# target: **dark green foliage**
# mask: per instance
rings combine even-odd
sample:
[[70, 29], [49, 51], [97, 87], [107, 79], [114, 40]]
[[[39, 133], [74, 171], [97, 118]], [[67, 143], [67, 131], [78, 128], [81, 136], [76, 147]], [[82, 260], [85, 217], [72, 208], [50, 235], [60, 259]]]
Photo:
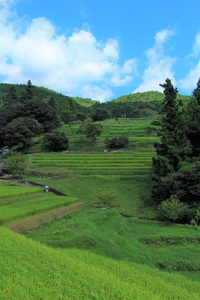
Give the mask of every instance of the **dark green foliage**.
[[31, 138], [40, 133], [43, 131], [41, 126], [35, 119], [29, 118], [24, 118], [20, 117], [15, 119], [11, 122], [6, 125], [3, 131], [4, 137], [4, 142], [7, 146], [11, 147], [16, 146], [18, 150], [24, 150], [30, 146], [31, 142]]
[[41, 101], [37, 100], [29, 100], [31, 101], [26, 101], [21, 107], [21, 112], [23, 116], [27, 116], [28, 117], [30, 116], [34, 118], [40, 123], [43, 125], [44, 132], [47, 132], [52, 130], [59, 126], [59, 120], [51, 106]]
[[199, 157], [200, 155], [200, 137], [199, 139], [200, 133], [200, 79], [197, 84], [197, 88], [194, 90], [192, 99], [189, 102], [186, 109], [186, 120], [188, 125], [187, 136], [190, 142], [192, 149], [192, 156], [195, 157]]
[[139, 241], [144, 244], [149, 245], [181, 245], [185, 243], [191, 243], [200, 244], [200, 237], [189, 237], [171, 236], [170, 237], [164, 236], [159, 236], [161, 237], [156, 236], [156, 237], [145, 238], [141, 238]]
[[[177, 90], [173, 88], [171, 81], [167, 78], [165, 85], [160, 85], [165, 88], [164, 92], [165, 96], [162, 106], [158, 123], [159, 127], [158, 134], [160, 142], [155, 144], [157, 156], [153, 158], [153, 174], [152, 197], [155, 203], [160, 204], [159, 209], [162, 216], [166, 219], [173, 221], [180, 221], [181, 219], [185, 222], [199, 222], [198, 211], [200, 204], [200, 166], [199, 162], [200, 150], [200, 144], [199, 140], [200, 132], [200, 117], [199, 92], [200, 80], [197, 84], [197, 89], [194, 90], [193, 97], [185, 107], [180, 100], [177, 104], [176, 98]], [[173, 196], [181, 202], [165, 200]], [[189, 205], [179, 215], [179, 211], [185, 204]], [[164, 207], [167, 210], [164, 212]], [[169, 213], [167, 211], [168, 207]]]
[[46, 134], [43, 140], [44, 146], [45, 149], [51, 151], [57, 152], [67, 150], [68, 146], [69, 139], [68, 138], [63, 132], [55, 131], [54, 132]]
[[79, 121], [83, 122], [86, 118], [87, 117], [85, 113], [79, 112], [77, 112], [76, 117]]
[[26, 88], [26, 94], [25, 95], [26, 99], [31, 100], [33, 97], [33, 88], [31, 80], [28, 80]]
[[54, 97], [51, 97], [49, 101], [48, 102], [48, 106], [49, 104], [56, 113], [58, 109], [58, 107], [57, 103]]
[[172, 82], [168, 79], [166, 79], [166, 83], [161, 85], [164, 89], [165, 98], [162, 104], [160, 112], [158, 135], [160, 139], [159, 143], [155, 143], [156, 152], [157, 156], [153, 158], [153, 182], [152, 195], [155, 202], [159, 202], [168, 199], [173, 192], [170, 185], [167, 190], [164, 183], [168, 175], [170, 180], [171, 174], [178, 171], [179, 165], [182, 161], [187, 160], [188, 156], [191, 152], [191, 147], [186, 135], [186, 129], [187, 129], [182, 108], [181, 103], [176, 101], [177, 89], [173, 87]]
[[137, 118], [151, 116], [156, 115], [160, 107], [161, 103], [160, 101], [145, 102], [139, 101], [131, 102], [127, 100], [127, 102], [115, 102], [115, 100], [100, 104], [100, 108], [105, 110], [109, 113], [110, 117], [114, 118], [118, 117], [119, 118], [123, 117], [124, 118]]
[[[159, 160], [154, 159], [154, 163], [156, 167], [156, 172], [161, 176], [166, 176], [169, 169], [176, 171], [178, 170], [178, 165], [191, 151], [189, 143], [186, 137], [186, 130], [185, 125], [179, 106], [176, 101], [177, 89], [173, 87], [170, 80], [166, 78], [166, 84], [161, 85], [164, 89], [165, 98], [162, 104], [160, 113], [161, 117], [160, 122], [161, 129], [157, 132], [161, 142], [155, 144], [157, 155], [161, 157], [165, 157], [166, 161], [166, 168], [163, 168], [163, 162], [159, 167]], [[158, 169], [160, 166], [160, 172]]]
[[95, 121], [102, 121], [107, 119], [110, 118], [110, 114], [109, 113], [106, 109], [100, 108], [95, 109], [95, 104], [92, 108], [94, 109], [90, 115], [94, 122]]
[[6, 145], [11, 147], [16, 145], [20, 149], [24, 149], [30, 146], [31, 138], [35, 136], [52, 130], [59, 126], [59, 120], [57, 116], [52, 107], [42, 101], [36, 100], [27, 100], [27, 101], [16, 106], [13, 110], [11, 105], [0, 110], [0, 123], [1, 145]]
[[11, 85], [8, 93], [5, 98], [4, 106], [7, 107], [12, 106], [16, 106], [18, 102], [18, 98], [17, 93], [15, 86]]
[[165, 262], [160, 262], [155, 265], [160, 269], [170, 271], [181, 271], [185, 272], [188, 271], [192, 272], [196, 271], [200, 271], [200, 265], [196, 264], [192, 264], [188, 262], [187, 263], [183, 261], [181, 261], [174, 263], [170, 264]]
[[106, 147], [111, 148], [119, 149], [120, 148], [124, 148], [128, 146], [129, 142], [129, 140], [127, 136], [123, 135], [122, 136], [118, 136], [111, 138], [106, 138], [105, 143]]
[[93, 122], [90, 118], [86, 118], [79, 128], [77, 132], [78, 133], [85, 134], [87, 138], [93, 141], [95, 141], [98, 136], [100, 136], [103, 131], [103, 128], [101, 124]]

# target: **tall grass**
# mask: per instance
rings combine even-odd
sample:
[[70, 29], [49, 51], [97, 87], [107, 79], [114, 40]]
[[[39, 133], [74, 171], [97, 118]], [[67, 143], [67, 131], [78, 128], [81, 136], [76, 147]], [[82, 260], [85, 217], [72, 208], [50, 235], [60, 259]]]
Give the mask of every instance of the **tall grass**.
[[153, 267], [157, 267], [170, 270], [170, 265], [172, 271], [179, 271], [195, 279], [200, 280], [200, 261], [199, 232], [191, 226], [177, 225], [166, 225], [161, 222], [124, 218], [114, 209], [109, 209], [105, 210], [97, 209], [89, 209], [53, 223], [49, 226], [27, 233], [29, 237], [38, 241], [54, 247], [87, 249], [93, 252], [119, 260], [125, 260], [131, 262], [135, 262], [148, 265]]
[[1, 298], [5, 300], [10, 299], [69, 299], [114, 299], [112, 300], [121, 299], [127, 300], [138, 299], [171, 299], [192, 300], [199, 299], [199, 285], [181, 276], [164, 273], [148, 267], [135, 264], [128, 264], [124, 262], [119, 262], [93, 254], [89, 252], [72, 249], [65, 251], [52, 249], [32, 241], [22, 236], [15, 234], [4, 228], [0, 227], [0, 258], [1, 280], [0, 292]]

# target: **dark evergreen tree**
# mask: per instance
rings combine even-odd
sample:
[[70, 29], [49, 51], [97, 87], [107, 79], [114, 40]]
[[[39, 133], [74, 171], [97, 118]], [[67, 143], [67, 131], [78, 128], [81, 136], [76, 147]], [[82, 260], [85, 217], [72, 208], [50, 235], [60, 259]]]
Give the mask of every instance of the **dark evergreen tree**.
[[33, 97], [33, 88], [31, 80], [28, 80], [26, 88], [26, 96], [25, 94], [26, 98], [26, 99], [31, 100]]
[[177, 103], [176, 99], [177, 93], [177, 89], [173, 87], [170, 79], [166, 79], [165, 84], [160, 84], [164, 89], [165, 96], [160, 112], [159, 131], [158, 129], [159, 142], [155, 143], [156, 153], [156, 157], [153, 158], [153, 182], [152, 195], [155, 201], [159, 202], [165, 200], [171, 196], [170, 189], [167, 189], [168, 192], [166, 194], [166, 189], [164, 189], [163, 182], [165, 178], [174, 172], [177, 172], [179, 168], [179, 164], [183, 161], [187, 160], [191, 150], [190, 144], [187, 138], [186, 133], [186, 125], [182, 111], [182, 107], [181, 103]]

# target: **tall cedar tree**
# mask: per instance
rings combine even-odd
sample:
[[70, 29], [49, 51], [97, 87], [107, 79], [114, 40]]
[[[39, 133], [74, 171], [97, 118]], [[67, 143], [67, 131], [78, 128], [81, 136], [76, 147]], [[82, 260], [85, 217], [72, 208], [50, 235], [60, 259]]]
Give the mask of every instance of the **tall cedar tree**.
[[160, 84], [164, 89], [165, 96], [160, 112], [160, 121], [159, 123], [160, 127], [158, 131], [159, 142], [155, 143], [156, 153], [156, 157], [153, 158], [153, 173], [152, 180], [153, 178], [152, 196], [155, 202], [160, 202], [170, 197], [169, 190], [164, 188], [164, 179], [171, 174], [178, 171], [179, 167], [179, 164], [183, 161], [187, 160], [188, 156], [191, 151], [190, 145], [188, 140], [186, 136], [186, 124], [183, 116], [182, 109], [182, 105], [176, 101], [177, 89], [173, 87], [170, 79], [166, 79], [166, 81], [164, 84]]
[[28, 80], [26, 88], [26, 99], [31, 100], [33, 97], [33, 88], [31, 80]]

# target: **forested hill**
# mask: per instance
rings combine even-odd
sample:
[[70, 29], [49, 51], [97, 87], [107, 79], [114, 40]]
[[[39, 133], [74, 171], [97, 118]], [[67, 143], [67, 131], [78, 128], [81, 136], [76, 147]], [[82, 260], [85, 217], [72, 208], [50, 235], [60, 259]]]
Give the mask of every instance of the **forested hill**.
[[[154, 91], [149, 91], [145, 92], [135, 93], [132, 94], [124, 95], [115, 99], [108, 101], [111, 102], [145, 102], [145, 103], [157, 101], [159, 102], [163, 101], [164, 97], [164, 94], [160, 92]], [[39, 98], [43, 100], [43, 101], [47, 101], [51, 98], [61, 99], [62, 98], [66, 96], [62, 94], [50, 89], [44, 87], [34, 86], [33, 84], [34, 97], [38, 99]], [[14, 84], [0, 83], [0, 99], [1, 103], [2, 103], [9, 93], [12, 86], [14, 86], [16, 90], [16, 92], [18, 96], [19, 97], [25, 93], [26, 89], [26, 84]], [[68, 97], [75, 101], [78, 105], [86, 107], [90, 107], [93, 105], [98, 103], [98, 100], [94, 100], [89, 98], [84, 98], [73, 96], [75, 97]], [[186, 101], [190, 99], [190, 97], [185, 95], [178, 94], [177, 97], [178, 101], [180, 99], [184, 101]]]
[[[67, 96], [50, 89], [44, 87], [32, 85], [33, 93], [33, 98], [38, 99], [40, 99], [46, 102], [52, 98], [59, 99], [59, 100], [65, 97], [71, 98], [73, 100], [79, 105], [83, 106], [88, 107], [96, 103], [96, 101], [95, 100], [80, 98], [73, 97], [69, 97]], [[25, 93], [26, 93], [26, 89], [27, 85], [25, 84], [14, 84], [0, 83], [0, 96], [1, 104], [2, 104], [10, 92], [11, 87], [14, 87], [16, 91], [16, 94], [18, 98], [23, 98]]]
[[[156, 91], [148, 91], [146, 92], [141, 92], [125, 95], [122, 96], [112, 100], [114, 102], [137, 102], [139, 101], [144, 102], [148, 102], [159, 101], [159, 102], [163, 101], [164, 97], [164, 94], [160, 92]], [[178, 94], [177, 97], [178, 101], [180, 99], [183, 101], [187, 101], [191, 98], [189, 96]]]

